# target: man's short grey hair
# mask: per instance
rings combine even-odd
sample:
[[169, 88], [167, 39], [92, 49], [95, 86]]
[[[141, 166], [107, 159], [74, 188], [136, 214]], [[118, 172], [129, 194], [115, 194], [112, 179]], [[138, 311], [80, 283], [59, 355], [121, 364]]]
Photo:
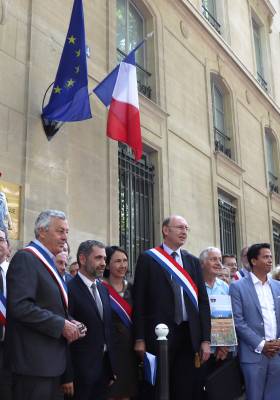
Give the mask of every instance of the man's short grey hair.
[[58, 218], [64, 220], [66, 220], [66, 216], [64, 212], [57, 210], [53, 210], [49, 209], [41, 212], [37, 218], [35, 222], [35, 226], [34, 231], [36, 239], [40, 238], [39, 237], [39, 233], [42, 228], [46, 230], [48, 230], [51, 220], [51, 218]]
[[219, 248], [215, 247], [211, 247], [213, 246], [209, 247], [208, 247], [201, 252], [199, 257], [200, 263], [203, 263], [208, 257], [210, 252], [217, 251], [221, 253], [221, 250]]

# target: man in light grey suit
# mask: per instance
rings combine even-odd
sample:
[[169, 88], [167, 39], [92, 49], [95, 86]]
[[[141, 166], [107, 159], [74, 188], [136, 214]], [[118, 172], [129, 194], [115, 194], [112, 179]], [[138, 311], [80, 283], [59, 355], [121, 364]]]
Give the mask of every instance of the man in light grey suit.
[[280, 282], [268, 279], [267, 275], [270, 271], [272, 267], [272, 256], [269, 244], [264, 243], [252, 245], [249, 249], [247, 255], [249, 263], [252, 269], [245, 278], [235, 282], [230, 286], [230, 292], [236, 329], [239, 343], [238, 349], [241, 367], [245, 381], [247, 400], [278, 400], [280, 397], [280, 338], [280, 304]]

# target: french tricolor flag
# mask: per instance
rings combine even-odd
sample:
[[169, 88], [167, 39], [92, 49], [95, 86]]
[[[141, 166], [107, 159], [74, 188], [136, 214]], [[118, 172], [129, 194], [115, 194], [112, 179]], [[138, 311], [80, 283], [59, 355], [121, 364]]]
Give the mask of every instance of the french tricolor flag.
[[126, 143], [133, 149], [136, 161], [142, 158], [142, 143], [140, 121], [139, 105], [136, 70], [135, 51], [144, 43], [142, 42], [125, 57], [123, 61], [96, 87], [93, 91], [106, 107], [109, 107], [107, 126], [107, 136], [115, 140]]

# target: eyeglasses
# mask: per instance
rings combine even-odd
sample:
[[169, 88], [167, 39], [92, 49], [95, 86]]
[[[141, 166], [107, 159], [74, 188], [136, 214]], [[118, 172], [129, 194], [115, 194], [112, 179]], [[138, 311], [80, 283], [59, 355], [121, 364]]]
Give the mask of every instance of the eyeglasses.
[[180, 226], [173, 226], [169, 225], [170, 228], [172, 228], [183, 231], [188, 231], [191, 229], [189, 228], [191, 227], [182, 225]]

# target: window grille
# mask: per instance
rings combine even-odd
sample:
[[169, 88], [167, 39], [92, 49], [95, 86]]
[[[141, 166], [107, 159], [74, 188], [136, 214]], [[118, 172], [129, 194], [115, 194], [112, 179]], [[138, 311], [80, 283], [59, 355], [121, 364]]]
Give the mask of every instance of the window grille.
[[220, 236], [220, 243], [222, 254], [237, 254], [236, 228], [236, 207], [220, 198], [218, 201], [219, 216]]
[[119, 165], [119, 237], [120, 245], [128, 252], [129, 260], [129, 274], [133, 275], [136, 262], [140, 253], [154, 245], [154, 167], [148, 154], [144, 153], [140, 161], [135, 162], [131, 151], [129, 147], [120, 143], [118, 155]]

